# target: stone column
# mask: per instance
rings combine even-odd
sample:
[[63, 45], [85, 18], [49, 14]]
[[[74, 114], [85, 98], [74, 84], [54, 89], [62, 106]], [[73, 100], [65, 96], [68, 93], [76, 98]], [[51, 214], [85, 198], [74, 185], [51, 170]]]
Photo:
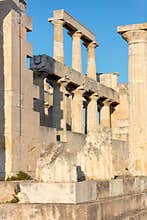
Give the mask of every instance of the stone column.
[[80, 40], [82, 35], [80, 31], [77, 31], [73, 33], [72, 36], [72, 41], [73, 39], [72, 44], [72, 68], [78, 71], [78, 72], [82, 72], [82, 64], [81, 49], [81, 44]]
[[98, 128], [98, 107], [97, 102], [98, 98], [99, 98], [97, 94], [94, 94], [90, 96], [89, 99], [90, 99], [87, 107], [87, 132], [96, 131]]
[[84, 123], [83, 106], [83, 97], [84, 89], [80, 87], [75, 90], [74, 90], [73, 94], [72, 105], [72, 130], [73, 132], [84, 133]]
[[118, 31], [121, 35], [128, 43], [129, 57], [129, 62], [128, 60], [129, 67], [128, 71], [129, 79], [129, 141], [130, 163], [130, 170], [133, 175], [147, 175], [147, 23], [142, 24], [130, 25], [122, 27], [118, 27]]
[[64, 21], [62, 20], [52, 20], [54, 21], [50, 21], [54, 24], [54, 59], [55, 59], [60, 62], [63, 63], [64, 63], [64, 40], [63, 27]]
[[100, 112], [100, 125], [101, 127], [105, 127], [110, 128], [111, 126], [111, 121], [110, 106], [111, 102], [109, 100], [105, 100], [103, 103], [103, 105]]
[[68, 83], [66, 79], [63, 78], [63, 79], [58, 80], [57, 82], [53, 83], [54, 90], [53, 105], [53, 125], [57, 130], [61, 130], [66, 131], [66, 127], [67, 113], [67, 101], [66, 92], [66, 87]]
[[95, 80], [96, 80], [96, 63], [95, 52], [95, 48], [98, 46], [96, 42], [91, 42], [90, 45], [89, 43], [87, 47], [88, 51], [88, 61], [87, 72], [87, 76]]

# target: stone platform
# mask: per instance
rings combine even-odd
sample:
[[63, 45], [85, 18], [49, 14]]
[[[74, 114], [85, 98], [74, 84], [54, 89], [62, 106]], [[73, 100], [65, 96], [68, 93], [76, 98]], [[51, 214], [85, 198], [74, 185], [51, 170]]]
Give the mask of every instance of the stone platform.
[[[147, 177], [122, 177], [108, 181], [88, 181], [68, 183], [45, 183], [30, 181], [0, 182], [0, 219], [11, 220], [28, 220], [32, 219], [39, 220], [70, 220], [68, 219], [77, 220], [122, 220], [147, 220]], [[12, 200], [15, 195], [18, 199], [18, 203], [12, 204]]]

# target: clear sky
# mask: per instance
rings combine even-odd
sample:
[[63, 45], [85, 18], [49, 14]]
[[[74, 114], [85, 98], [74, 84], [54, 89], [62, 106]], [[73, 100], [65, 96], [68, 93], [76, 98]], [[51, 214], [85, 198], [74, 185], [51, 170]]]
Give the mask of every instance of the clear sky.
[[[53, 26], [48, 22], [48, 18], [52, 16], [52, 11], [58, 9], [64, 9], [83, 24], [96, 34], [97, 41], [101, 45], [96, 49], [97, 71], [98, 73], [113, 72], [119, 72], [120, 76], [120, 82], [127, 82], [127, 63], [128, 59], [127, 54], [127, 44], [121, 37], [117, 32], [117, 26], [122, 25], [137, 23], [142, 23], [147, 22], [147, 0], [27, 0], [28, 5], [27, 7], [28, 15], [32, 17], [33, 21], [33, 32], [29, 33], [28, 40], [32, 42], [33, 46], [33, 55], [43, 54], [47, 54], [52, 56], [53, 46]], [[65, 62], [67, 65], [71, 65], [71, 41], [70, 37], [65, 34]], [[87, 55], [85, 47], [82, 47], [83, 55], [83, 72], [86, 72]]]

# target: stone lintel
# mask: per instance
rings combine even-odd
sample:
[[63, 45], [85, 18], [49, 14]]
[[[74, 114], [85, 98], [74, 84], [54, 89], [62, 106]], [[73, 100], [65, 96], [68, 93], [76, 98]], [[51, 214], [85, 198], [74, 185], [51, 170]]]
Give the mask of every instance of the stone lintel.
[[101, 97], [107, 98], [111, 100], [116, 103], [119, 103], [119, 97], [118, 93], [114, 90], [113, 89], [101, 84], [93, 79], [90, 78], [71, 68], [61, 63], [46, 55], [40, 55], [38, 56], [34, 56], [31, 60], [31, 69], [35, 72], [41, 77], [46, 76], [46, 77], [50, 77], [51, 80], [53, 78], [51, 77], [64, 78], [62, 77], [68, 78], [69, 82], [77, 87], [80, 86], [85, 90], [85, 92], [95, 93], [99, 95]]
[[132, 24], [124, 26], [118, 26], [117, 28], [117, 32], [121, 34], [125, 32], [137, 30], [147, 30], [147, 21], [146, 23], [138, 24]]
[[94, 41], [94, 42], [96, 41], [95, 34], [90, 31], [89, 29], [84, 26], [78, 21], [70, 15], [64, 10], [63, 9], [61, 10], [57, 10], [53, 11], [54, 18], [53, 16], [53, 18], [49, 18], [49, 22], [52, 22], [54, 20], [64, 20], [65, 24], [64, 25], [66, 29], [72, 32], [75, 31], [79, 31], [83, 34], [82, 35], [83, 40], [90, 41], [88, 42]]

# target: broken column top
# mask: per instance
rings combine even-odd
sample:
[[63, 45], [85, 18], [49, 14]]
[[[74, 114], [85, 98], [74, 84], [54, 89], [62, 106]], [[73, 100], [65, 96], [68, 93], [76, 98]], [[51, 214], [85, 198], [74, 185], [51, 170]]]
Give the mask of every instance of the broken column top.
[[50, 23], [51, 22], [55, 20], [63, 20], [64, 22], [64, 27], [68, 30], [70, 31], [68, 32], [80, 31], [82, 35], [82, 37], [81, 37], [84, 41], [88, 41], [89, 42], [94, 41], [95, 43], [96, 39], [95, 34], [93, 33], [88, 29], [84, 26], [78, 21], [70, 15], [64, 10], [63, 9], [61, 10], [54, 10], [53, 13], [54, 18], [53, 16], [53, 18], [49, 18]]
[[117, 32], [121, 34], [121, 33], [129, 31], [140, 30], [147, 30], [147, 21], [146, 23], [138, 24], [133, 24], [122, 26], [118, 26], [117, 31]]

